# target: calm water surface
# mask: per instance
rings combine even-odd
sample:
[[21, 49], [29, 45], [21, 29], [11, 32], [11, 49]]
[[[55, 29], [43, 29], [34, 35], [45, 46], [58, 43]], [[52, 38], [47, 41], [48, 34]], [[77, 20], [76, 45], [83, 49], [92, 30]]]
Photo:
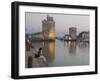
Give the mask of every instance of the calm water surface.
[[33, 43], [34, 47], [38, 48], [41, 47], [43, 48], [43, 54], [46, 58], [47, 62], [48, 63], [50, 67], [55, 66], [72, 66], [85, 65], [89, 65], [89, 47], [87, 43], [83, 43], [69, 42], [65, 41], [67, 42], [61, 41], [56, 39], [55, 42], [37, 42]]

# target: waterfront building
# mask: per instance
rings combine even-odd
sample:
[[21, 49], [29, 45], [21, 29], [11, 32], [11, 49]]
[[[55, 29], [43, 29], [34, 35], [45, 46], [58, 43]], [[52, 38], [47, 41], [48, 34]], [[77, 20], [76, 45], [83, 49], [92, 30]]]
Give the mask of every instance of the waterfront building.
[[89, 31], [81, 31], [83, 32], [79, 33], [78, 38], [78, 40], [83, 41], [89, 41], [90, 37]]
[[72, 39], [71, 35], [67, 34], [65, 34], [63, 38], [65, 39], [63, 40], [72, 40]]

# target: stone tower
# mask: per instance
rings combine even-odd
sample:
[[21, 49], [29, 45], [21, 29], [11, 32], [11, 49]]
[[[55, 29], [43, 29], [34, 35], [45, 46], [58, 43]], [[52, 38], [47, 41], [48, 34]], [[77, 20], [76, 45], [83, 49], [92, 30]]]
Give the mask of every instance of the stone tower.
[[51, 18], [48, 14], [47, 17], [47, 18], [42, 21], [42, 30], [44, 38], [44, 40], [54, 40], [55, 38], [55, 22], [52, 16]]
[[75, 27], [70, 27], [69, 30], [69, 35], [71, 36], [72, 40], [76, 40], [77, 36], [77, 28]]

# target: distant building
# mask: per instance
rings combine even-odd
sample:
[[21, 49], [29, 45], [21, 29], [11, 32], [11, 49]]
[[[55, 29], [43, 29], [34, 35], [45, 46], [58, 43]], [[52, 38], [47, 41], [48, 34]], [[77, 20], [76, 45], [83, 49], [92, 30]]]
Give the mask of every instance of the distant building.
[[71, 36], [72, 40], [76, 40], [77, 38], [77, 28], [75, 27], [70, 27], [69, 30], [69, 35]]
[[44, 40], [54, 40], [55, 38], [55, 22], [52, 16], [51, 18], [49, 15], [47, 15], [47, 19], [44, 19], [42, 22], [42, 30], [44, 38]]
[[72, 40], [72, 39], [71, 35], [67, 34], [65, 34], [63, 38], [65, 39], [63, 40]]
[[85, 40], [88, 39], [88, 41], [90, 37], [89, 36], [89, 30], [88, 32], [84, 32], [82, 36]]
[[88, 32], [84, 32], [82, 35], [83, 42], [84, 41], [89, 41], [89, 37], [90, 39], [89, 34], [89, 30]]
[[79, 32], [78, 39], [78, 40], [83, 41], [89, 41], [90, 37], [90, 35], [89, 31], [84, 31], [80, 33]]

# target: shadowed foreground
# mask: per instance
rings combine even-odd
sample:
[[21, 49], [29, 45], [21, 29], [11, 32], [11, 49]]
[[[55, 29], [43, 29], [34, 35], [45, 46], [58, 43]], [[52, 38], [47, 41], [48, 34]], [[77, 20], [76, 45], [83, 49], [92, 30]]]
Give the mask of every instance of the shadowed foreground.
[[35, 58], [35, 53], [34, 49], [31, 48], [30, 51], [26, 51], [26, 52], [25, 56], [26, 54], [25, 59], [25, 67], [28, 68], [41, 67], [47, 67], [48, 65], [46, 61], [45, 61], [41, 58]]

